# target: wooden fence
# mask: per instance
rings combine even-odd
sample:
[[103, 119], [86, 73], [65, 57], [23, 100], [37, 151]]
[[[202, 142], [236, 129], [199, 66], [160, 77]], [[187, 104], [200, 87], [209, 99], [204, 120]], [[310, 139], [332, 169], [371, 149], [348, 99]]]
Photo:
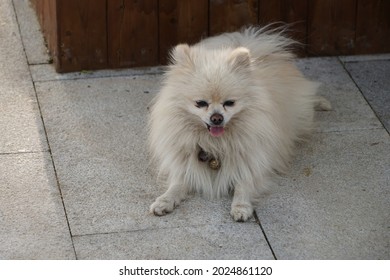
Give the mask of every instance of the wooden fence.
[[168, 50], [176, 44], [184, 42], [193, 43], [202, 38], [228, 31], [234, 31], [245, 25], [254, 24], [262, 25], [277, 21], [293, 23], [291, 35], [305, 45], [299, 54], [313, 56], [359, 54], [390, 52], [390, 1], [386, 0], [31, 0], [35, 8], [52, 57], [58, 72], [157, 65], [166, 63]]

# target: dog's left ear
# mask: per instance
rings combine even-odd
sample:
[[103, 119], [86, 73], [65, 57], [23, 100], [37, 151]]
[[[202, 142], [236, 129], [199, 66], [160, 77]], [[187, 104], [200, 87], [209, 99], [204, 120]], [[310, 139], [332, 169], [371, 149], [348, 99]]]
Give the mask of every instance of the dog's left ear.
[[231, 52], [229, 58], [228, 57], [228, 62], [231, 67], [236, 70], [248, 69], [251, 63], [250, 53], [249, 49], [248, 49], [244, 47], [238, 47]]
[[181, 64], [183, 65], [192, 64], [191, 56], [190, 52], [190, 48], [188, 44], [178, 44], [171, 52], [171, 60], [172, 64]]

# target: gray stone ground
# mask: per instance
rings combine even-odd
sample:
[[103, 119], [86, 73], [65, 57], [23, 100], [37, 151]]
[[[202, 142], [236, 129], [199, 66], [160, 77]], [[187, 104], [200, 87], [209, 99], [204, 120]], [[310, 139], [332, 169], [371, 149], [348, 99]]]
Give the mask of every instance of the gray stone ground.
[[5, 0], [0, 2], [0, 259], [297, 259], [390, 259], [390, 137], [390, 55], [311, 58], [298, 60], [298, 65], [309, 78], [322, 82], [320, 93], [332, 102], [334, 111], [317, 113], [318, 128], [310, 142], [300, 147], [289, 174], [276, 180], [276, 185], [256, 209], [257, 218], [245, 223], [234, 223], [229, 215], [230, 199], [208, 201], [195, 196], [182, 205], [173, 213], [164, 217], [156, 217], [148, 213], [149, 204], [165, 189], [156, 183], [155, 176], [148, 164], [145, 145], [148, 104], [160, 87], [162, 68], [59, 74], [55, 73], [45, 49], [37, 21], [27, 0]]

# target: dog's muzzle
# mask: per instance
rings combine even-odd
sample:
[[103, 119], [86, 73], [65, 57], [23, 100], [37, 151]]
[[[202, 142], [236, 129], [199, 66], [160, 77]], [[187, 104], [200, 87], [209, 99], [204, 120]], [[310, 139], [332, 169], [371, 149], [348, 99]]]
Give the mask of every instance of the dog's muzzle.
[[224, 124], [224, 118], [222, 114], [218, 113], [215, 113], [210, 116], [210, 123], [207, 123], [207, 127], [210, 133], [213, 137], [218, 137], [223, 135], [224, 131], [224, 127], [223, 122]]

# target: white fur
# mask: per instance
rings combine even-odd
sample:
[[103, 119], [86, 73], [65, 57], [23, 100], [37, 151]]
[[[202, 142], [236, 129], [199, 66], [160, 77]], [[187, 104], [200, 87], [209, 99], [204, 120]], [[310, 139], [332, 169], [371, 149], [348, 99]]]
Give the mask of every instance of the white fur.
[[[236, 221], [244, 221], [251, 217], [253, 210], [252, 204], [269, 183], [271, 175], [285, 170], [293, 151], [295, 142], [312, 129], [314, 106], [326, 107], [331, 105], [327, 101], [316, 96], [317, 83], [306, 80], [292, 62], [293, 56], [288, 49], [292, 42], [280, 33], [256, 28], [248, 28], [241, 32], [229, 33], [206, 39], [193, 46], [179, 45], [172, 51], [172, 64], [166, 75], [164, 85], [156, 97], [151, 110], [149, 142], [152, 156], [158, 165], [159, 174], [165, 178], [169, 189], [151, 205], [151, 212], [157, 215], [163, 215], [170, 212], [192, 191], [198, 192], [209, 198], [218, 198], [234, 191], [231, 214]], [[208, 130], [206, 123], [210, 124], [210, 116], [216, 112], [224, 116], [224, 134], [219, 137], [213, 137]], [[199, 161], [198, 156], [200, 148], [221, 161], [221, 168], [213, 171], [207, 163]], [[198, 99], [208, 101], [208, 107], [198, 108], [195, 103]], [[235, 100], [234, 106], [223, 106], [225, 100]]]

